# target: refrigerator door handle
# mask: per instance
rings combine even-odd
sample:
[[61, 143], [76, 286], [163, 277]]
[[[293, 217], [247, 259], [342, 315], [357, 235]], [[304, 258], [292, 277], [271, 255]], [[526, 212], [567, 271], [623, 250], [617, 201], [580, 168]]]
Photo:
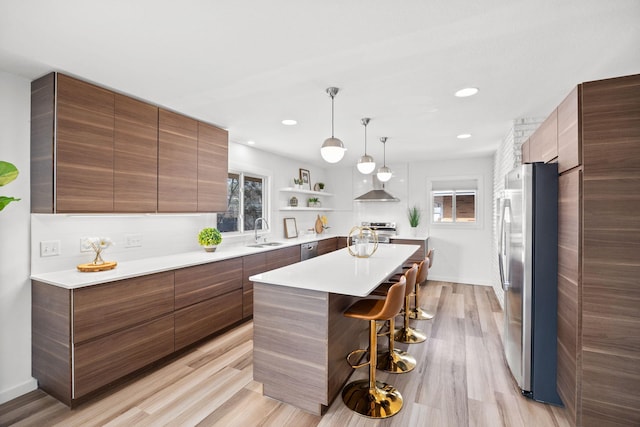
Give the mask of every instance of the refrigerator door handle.
[[501, 217], [500, 227], [499, 250], [498, 259], [501, 282], [503, 290], [508, 291], [510, 287], [508, 263], [508, 248], [509, 240], [507, 237], [510, 233], [510, 214], [511, 208], [509, 199], [505, 199], [503, 203]]

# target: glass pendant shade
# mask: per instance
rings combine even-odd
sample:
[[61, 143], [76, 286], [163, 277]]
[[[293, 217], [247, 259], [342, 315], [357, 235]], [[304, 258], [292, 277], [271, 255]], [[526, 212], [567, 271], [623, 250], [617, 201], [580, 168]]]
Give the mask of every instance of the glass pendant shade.
[[364, 154], [359, 160], [357, 166], [358, 171], [363, 174], [369, 174], [373, 172], [375, 170], [376, 164], [372, 157], [368, 155]]
[[364, 154], [359, 160], [357, 164], [357, 168], [359, 172], [366, 175], [371, 173], [375, 170], [376, 164], [372, 156], [367, 154], [367, 134], [366, 130], [367, 126], [371, 119], [369, 118], [362, 118], [361, 122], [364, 127]]
[[386, 182], [390, 180], [392, 176], [392, 172], [390, 168], [384, 166], [380, 168], [379, 168], [377, 173], [377, 177], [379, 181], [384, 182]]
[[343, 158], [346, 150], [342, 141], [334, 136], [334, 98], [337, 94], [340, 88], [330, 87], [325, 90], [331, 98], [331, 125], [332, 129], [331, 133], [331, 137], [325, 140], [321, 147], [321, 155], [324, 160], [329, 163], [337, 163]]
[[346, 150], [341, 140], [337, 138], [332, 137], [326, 139], [323, 144], [321, 148], [321, 155], [324, 160], [329, 163], [336, 163], [340, 161], [344, 156]]
[[383, 144], [383, 166], [379, 168], [377, 172], [377, 176], [378, 180], [382, 182], [386, 182], [390, 180], [392, 176], [392, 172], [390, 168], [386, 166], [386, 143], [387, 137], [381, 137], [380, 140]]

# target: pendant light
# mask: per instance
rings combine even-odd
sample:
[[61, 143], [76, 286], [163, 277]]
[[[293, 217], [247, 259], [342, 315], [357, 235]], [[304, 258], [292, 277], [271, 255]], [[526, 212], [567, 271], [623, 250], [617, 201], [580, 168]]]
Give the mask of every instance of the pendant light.
[[362, 118], [361, 121], [364, 127], [364, 133], [365, 137], [364, 139], [365, 143], [365, 147], [364, 154], [359, 160], [357, 166], [358, 171], [363, 174], [368, 174], [372, 173], [375, 169], [376, 164], [373, 158], [367, 154], [367, 135], [366, 128], [371, 118]]
[[380, 167], [377, 172], [377, 176], [378, 180], [382, 182], [386, 182], [390, 180], [392, 176], [392, 170], [386, 166], [386, 143], [387, 137], [381, 137], [380, 140], [383, 144], [383, 150], [384, 155], [383, 160], [383, 167]]
[[341, 140], [334, 137], [334, 98], [337, 94], [340, 88], [330, 87], [325, 90], [331, 98], [332, 105], [331, 114], [332, 132], [331, 137], [326, 139], [322, 145], [321, 150], [321, 155], [324, 160], [329, 163], [337, 163], [343, 158], [346, 150]]

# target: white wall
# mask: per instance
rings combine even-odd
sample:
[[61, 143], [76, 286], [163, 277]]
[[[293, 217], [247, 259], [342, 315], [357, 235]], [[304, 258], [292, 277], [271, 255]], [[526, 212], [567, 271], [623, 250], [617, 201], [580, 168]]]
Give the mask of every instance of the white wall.
[[30, 81], [7, 73], [0, 72], [0, 160], [8, 161], [16, 165], [20, 173], [17, 179], [6, 186], [0, 188], [0, 195], [20, 197], [22, 201], [9, 204], [0, 214], [0, 403], [10, 400], [35, 388], [36, 384], [31, 374], [31, 299], [29, 275], [30, 269], [29, 225], [30, 214]]
[[430, 162], [410, 163], [408, 172], [409, 192], [408, 206], [417, 205], [423, 210], [428, 209], [430, 205], [427, 185], [430, 180], [448, 179], [473, 176], [479, 178], [479, 184], [477, 201], [478, 225], [474, 227], [459, 227], [448, 225], [430, 225], [428, 215], [425, 211], [420, 230], [425, 229], [429, 237], [429, 247], [437, 249], [433, 266], [428, 279], [480, 285], [492, 285], [491, 266], [491, 254], [492, 230], [491, 223], [493, 191], [492, 184], [493, 160], [490, 156], [457, 160], [443, 160]]

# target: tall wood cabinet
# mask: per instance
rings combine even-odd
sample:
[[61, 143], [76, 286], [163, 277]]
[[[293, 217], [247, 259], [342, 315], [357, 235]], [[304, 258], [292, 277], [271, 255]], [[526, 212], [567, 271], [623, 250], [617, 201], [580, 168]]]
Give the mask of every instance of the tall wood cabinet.
[[59, 73], [51, 73], [32, 82], [31, 115], [31, 197], [32, 213], [216, 212], [226, 210], [226, 182], [228, 159], [228, 134], [225, 130]]
[[622, 425], [640, 425], [640, 295], [640, 215], [640, 75], [622, 77], [584, 83], [576, 87], [555, 111], [557, 126], [556, 135], [559, 171], [558, 308], [558, 391], [573, 421], [581, 426]]

